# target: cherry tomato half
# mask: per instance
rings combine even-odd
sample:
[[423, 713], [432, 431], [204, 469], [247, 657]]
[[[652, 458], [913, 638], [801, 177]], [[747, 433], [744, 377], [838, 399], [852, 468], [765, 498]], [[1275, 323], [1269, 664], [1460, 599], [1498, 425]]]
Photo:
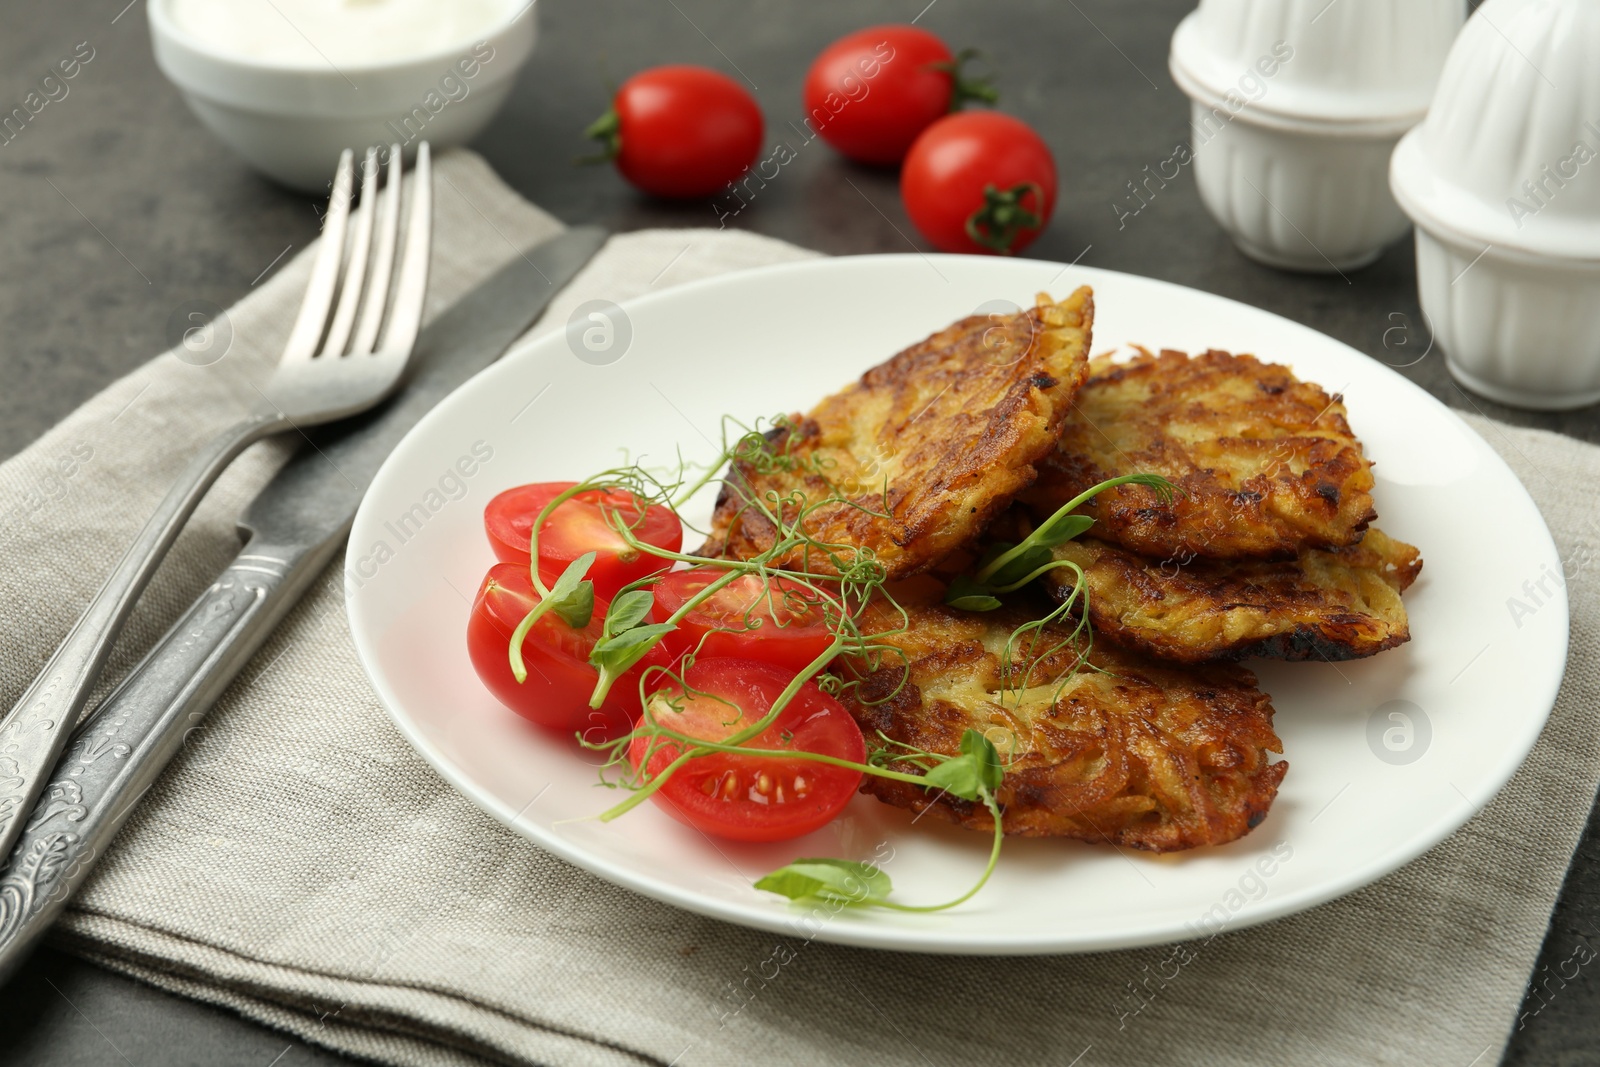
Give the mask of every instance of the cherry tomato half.
[[948, 115], [927, 128], [909, 149], [901, 176], [901, 193], [909, 217], [925, 237], [943, 252], [1009, 254], [1026, 247], [1050, 221], [1057, 195], [1057, 170], [1048, 146], [1028, 125], [1013, 117], [995, 112], [975, 111]]
[[959, 78], [959, 61], [941, 39], [927, 31], [910, 25], [886, 25], [866, 28], [844, 36], [824, 49], [809, 68], [804, 87], [805, 120], [835, 149], [858, 162], [879, 165], [899, 164], [917, 136], [937, 119], [961, 107], [967, 100], [995, 101], [995, 92], [985, 84]]
[[482, 682], [501, 703], [533, 723], [569, 734], [580, 731], [586, 741], [597, 742], [619, 736], [631, 729], [642, 711], [638, 695], [639, 677], [647, 665], [667, 666], [669, 659], [659, 647], [614, 684], [601, 709], [591, 709], [588, 704], [599, 674], [587, 659], [600, 635], [607, 604], [597, 600], [590, 624], [575, 630], [551, 612], [541, 617], [525, 637], [522, 650], [527, 672], [526, 682], [517, 683], [508, 660], [509, 641], [518, 624], [538, 601], [526, 566], [503, 563], [490, 568], [476, 598], [468, 624], [467, 637], [469, 655]]
[[[860, 784], [861, 772], [808, 760], [715, 753], [689, 760], [671, 775], [652, 798], [675, 818], [709, 834], [745, 841], [777, 841], [808, 834], [829, 822], [844, 808]], [[657, 723], [704, 740], [720, 740], [764, 717], [795, 674], [767, 663], [736, 659], [702, 659], [684, 673], [692, 695], [671, 684], [650, 697]], [[859, 763], [865, 759], [865, 745], [859, 728], [843, 706], [808, 681], [771, 726], [749, 742], [750, 747], [815, 752]], [[673, 743], [657, 742], [644, 777], [660, 774], [682, 751]], [[630, 744], [629, 759], [638, 770], [652, 739], [640, 736]]]
[[[682, 524], [670, 509], [654, 504], [641, 510], [638, 499], [621, 490], [594, 490], [579, 494], [557, 507], [539, 533], [540, 577], [548, 585], [556, 581], [571, 562], [590, 550], [598, 554], [586, 577], [594, 582], [597, 597], [610, 601], [624, 585], [670, 567], [673, 563], [632, 547], [608, 523], [607, 512], [617, 513], [639, 541], [674, 553], [682, 547]], [[525, 485], [504, 491], [492, 499], [485, 509], [485, 526], [495, 554], [502, 562], [528, 564], [532, 524], [543, 509], [558, 495], [575, 486], [576, 482], [548, 482]]]
[[[797, 672], [821, 655], [833, 639], [824, 606], [818, 594], [800, 583], [774, 575], [767, 583], [756, 575], [746, 573], [693, 608], [662, 641], [674, 659], [695, 648], [699, 658], [745, 658], [763, 661]], [[721, 568], [706, 566], [669, 573], [654, 584], [653, 621], [664, 622], [691, 598], [728, 572]]]
[[642, 191], [665, 198], [707, 197], [722, 191], [754, 162], [761, 148], [763, 118], [754, 98], [738, 82], [709, 68], [687, 65], [671, 65], [645, 70], [627, 79], [614, 96], [611, 110], [588, 129], [586, 135], [603, 141], [622, 176]]

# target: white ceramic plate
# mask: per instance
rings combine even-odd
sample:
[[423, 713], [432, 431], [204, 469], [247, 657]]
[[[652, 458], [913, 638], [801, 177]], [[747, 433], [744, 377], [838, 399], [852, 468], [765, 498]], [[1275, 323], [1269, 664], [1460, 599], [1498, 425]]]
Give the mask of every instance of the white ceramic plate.
[[[726, 275], [627, 303], [632, 342], [618, 362], [598, 366], [576, 358], [561, 330], [541, 336], [469, 382], [422, 421], [386, 461], [356, 517], [347, 563], [353, 637], [374, 687], [400, 729], [435, 768], [486, 811], [539, 845], [604, 878], [665, 902], [736, 923], [847, 944], [929, 952], [1015, 954], [1089, 951], [1177, 940], [1297, 912], [1374, 881], [1448, 836], [1489, 800], [1522, 762], [1551, 709], [1565, 662], [1568, 618], [1556, 548], [1528, 493], [1490, 447], [1450, 411], [1379, 362], [1287, 319], [1200, 292], [1125, 274], [1032, 261], [905, 255], [821, 260]], [[1346, 396], [1352, 423], [1375, 461], [1382, 529], [1421, 548], [1427, 564], [1407, 598], [1414, 640], [1397, 650], [1354, 663], [1253, 663], [1273, 700], [1290, 770], [1268, 819], [1241, 842], [1162, 858], [1066, 841], [1008, 841], [994, 880], [973, 902], [943, 914], [911, 915], [870, 910], [813, 914], [751, 888], [752, 879], [798, 856], [884, 857], [900, 900], [930, 903], [960, 894], [983, 867], [988, 837], [928, 824], [859, 795], [835, 823], [802, 840], [767, 847], [714, 843], [648, 805], [609, 825], [580, 820], [605, 808], [617, 794], [595, 787], [594, 759], [505, 711], [478, 683], [464, 649], [469, 601], [493, 559], [480, 526], [482, 507], [495, 492], [522, 482], [578, 478], [616, 464], [622, 448], [635, 458], [712, 457], [722, 414], [746, 419], [804, 408], [892, 353], [996, 299], [1027, 305], [1041, 288], [1059, 296], [1080, 283], [1095, 287], [1097, 351], [1125, 344], [1254, 352]], [[1534, 610], [1513, 614], [1511, 596]]]

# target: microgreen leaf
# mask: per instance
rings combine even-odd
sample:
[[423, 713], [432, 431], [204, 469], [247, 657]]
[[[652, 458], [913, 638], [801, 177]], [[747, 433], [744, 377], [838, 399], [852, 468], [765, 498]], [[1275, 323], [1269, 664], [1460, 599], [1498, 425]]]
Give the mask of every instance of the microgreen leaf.
[[588, 552], [573, 561], [563, 572], [545, 599], [549, 606], [548, 610], [553, 611], [571, 627], [577, 629], [587, 626], [593, 614], [594, 600], [594, 583], [584, 580], [584, 576], [597, 557], [595, 552]]
[[635, 627], [649, 615], [654, 601], [653, 595], [648, 589], [633, 589], [621, 593], [612, 601], [604, 623], [604, 631], [607, 636], [620, 634]]
[[988, 546], [980, 556], [974, 569], [980, 573], [986, 569], [998, 558], [1017, 546], [1011, 542], [999, 541]]
[[[1128, 476], [1121, 480], [1121, 484], [1134, 484], [1146, 486], [1155, 489], [1160, 499], [1165, 503], [1169, 503], [1179, 494], [1188, 495], [1182, 488], [1159, 474], [1139, 473]], [[1091, 494], [1096, 493], [1109, 486], [1104, 483], [1091, 489]]]
[[671, 623], [636, 625], [617, 634], [603, 637], [596, 642], [588, 660], [599, 672], [600, 677], [590, 701], [590, 706], [597, 709], [601, 706], [615, 681], [635, 665], [668, 633], [675, 629]]
[[593, 615], [595, 600], [593, 582], [583, 581], [566, 597], [559, 601], [553, 603], [550, 610], [556, 614], [572, 629], [581, 629], [587, 626]]
[[983, 734], [976, 730], [969, 728], [964, 732], [960, 747], [964, 757], [972, 759], [978, 766], [979, 782], [981, 789], [993, 794], [997, 792], [1004, 776], [1004, 769], [995, 745]]
[[1078, 508], [1103, 491], [1125, 484], [1137, 484], [1153, 488], [1164, 502], [1170, 502], [1181, 489], [1160, 475], [1140, 473], [1104, 480], [1064, 504], [1018, 545], [995, 545], [980, 559], [975, 575], [977, 582], [999, 592], [1008, 592], [1031, 580], [1053, 557], [1050, 549], [1087, 531], [1094, 524], [1091, 518], [1071, 514]]
[[514, 677], [519, 684], [525, 682], [527, 675], [526, 666], [522, 656], [522, 645], [533, 626], [546, 612], [554, 612], [569, 626], [575, 629], [587, 626], [592, 617], [594, 601], [593, 583], [582, 578], [597, 557], [595, 553], [589, 552], [575, 560], [567, 567], [547, 596], [540, 599], [513, 631], [508, 648], [509, 663]]
[[1003, 777], [1003, 769], [996, 747], [978, 731], [967, 728], [960, 743], [962, 755], [939, 763], [928, 770], [924, 776], [929, 788], [939, 788], [965, 800], [976, 800], [986, 793], [991, 796], [998, 788]]
[[953, 579], [946, 591], [944, 603], [949, 606], [964, 610], [977, 611], [992, 611], [1002, 606], [1002, 602], [994, 595], [991, 587], [966, 575], [962, 575]]
[[1034, 543], [1031, 536], [991, 574], [982, 579], [997, 590], [1004, 590], [1026, 580], [1033, 572], [1054, 559], [1049, 547]]
[[664, 635], [674, 629], [672, 625], [663, 623], [636, 626], [617, 634], [605, 637], [597, 642], [590, 656], [590, 663], [603, 670], [610, 669], [618, 673], [624, 672], [638, 662]]
[[1094, 519], [1088, 516], [1067, 514], [1055, 516], [1049, 521], [1035, 530], [1029, 540], [1045, 547], [1053, 547], [1075, 538], [1088, 530], [1094, 523]]
[[882, 903], [892, 890], [891, 879], [881, 869], [869, 863], [827, 858], [810, 858], [795, 861], [767, 875], [755, 883], [755, 888], [786, 897], [792, 901], [827, 903], [862, 906]]

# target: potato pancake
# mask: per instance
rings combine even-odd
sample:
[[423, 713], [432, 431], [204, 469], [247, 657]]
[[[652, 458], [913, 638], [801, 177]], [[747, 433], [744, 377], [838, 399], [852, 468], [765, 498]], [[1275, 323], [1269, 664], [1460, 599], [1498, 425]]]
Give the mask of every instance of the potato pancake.
[[1100, 494], [1082, 512], [1095, 518], [1094, 536], [1159, 560], [1186, 560], [1193, 557], [1292, 559], [1305, 548], [1335, 549], [1356, 543], [1375, 516], [1370, 465], [1348, 424], [1342, 398], [1296, 378], [1288, 368], [1217, 350], [1193, 357], [1171, 350], [1141, 353], [1125, 363], [1098, 356], [1064, 426], [1059, 449], [1041, 467], [1040, 479], [1022, 498], [1040, 520], [1083, 491], [1109, 477], [1136, 472], [1160, 473], [1185, 491], [1166, 504], [1152, 488], [1129, 484]]
[[[981, 730], [994, 742], [1007, 766], [998, 797], [1007, 834], [1066, 837], [1163, 852], [1233, 841], [1263, 821], [1288, 765], [1268, 759], [1282, 747], [1272, 728], [1273, 707], [1250, 672], [1235, 665], [1164, 667], [1096, 638], [1086, 665], [1062, 683], [1079, 658], [1065, 631], [1046, 629], [1030, 653], [1025, 639], [1014, 666], [1028, 672], [1028, 688], [1002, 692], [1002, 652], [1015, 627], [1037, 616], [1010, 608], [988, 613], [961, 612], [941, 605], [942, 585], [926, 576], [896, 587], [895, 595], [910, 617], [904, 631], [886, 640], [906, 656], [887, 655], [874, 669], [857, 663], [862, 682], [841, 696], [872, 744], [883, 736], [924, 750], [954, 755], [966, 728]], [[906, 784], [868, 776], [861, 790], [893, 805], [932, 814], [974, 830], [993, 832], [987, 807]], [[895, 629], [900, 617], [879, 602], [864, 625]]]
[[[1423, 564], [1417, 549], [1370, 527], [1360, 543], [1333, 551], [1307, 550], [1291, 561], [1235, 561], [1196, 559], [1186, 565], [1157, 561], [1088, 537], [1056, 547], [1055, 558], [1073, 561], [1084, 570], [1090, 621], [1096, 634], [1162, 659], [1190, 663], [1258, 656], [1286, 660], [1344, 660], [1373, 655], [1409, 640], [1407, 613], [1400, 595], [1416, 578]], [[1076, 577], [1063, 568], [1049, 573], [1042, 580], [1053, 596], [1065, 600]]]
[[893, 578], [918, 572], [973, 537], [1038, 476], [1034, 465], [1053, 450], [1073, 397], [1085, 379], [1093, 316], [1092, 291], [1083, 287], [1058, 304], [1041, 294], [1037, 307], [1008, 316], [969, 316], [868, 371], [858, 382], [824, 400], [807, 416], [792, 416], [770, 434], [760, 455], [740, 457], [729, 470], [702, 555], [747, 559], [772, 549], [779, 535], [772, 515], [830, 549], [800, 549], [784, 554], [776, 565], [837, 574], [870, 553]]

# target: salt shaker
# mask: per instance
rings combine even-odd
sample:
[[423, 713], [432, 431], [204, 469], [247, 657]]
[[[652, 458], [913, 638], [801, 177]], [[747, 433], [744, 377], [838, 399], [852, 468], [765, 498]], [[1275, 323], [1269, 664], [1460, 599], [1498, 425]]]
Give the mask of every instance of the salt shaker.
[[1301, 271], [1340, 272], [1364, 266], [1405, 233], [1410, 223], [1391, 197], [1387, 179], [1389, 159], [1399, 138], [1423, 118], [1451, 43], [1465, 19], [1465, 0], [1205, 0], [1181, 23], [1173, 36], [1169, 65], [1174, 81], [1191, 98], [1192, 152], [1197, 184], [1206, 207], [1246, 255], [1272, 266]]
[[1452, 48], [1426, 121], [1403, 138], [1393, 156], [1390, 178], [1395, 197], [1415, 223], [1418, 288], [1423, 310], [1454, 377], [1472, 391], [1507, 404], [1545, 410], [1571, 409], [1600, 402], [1600, 81], [1593, 66], [1600, 53], [1600, 7], [1591, 0], [1485, 0]]

